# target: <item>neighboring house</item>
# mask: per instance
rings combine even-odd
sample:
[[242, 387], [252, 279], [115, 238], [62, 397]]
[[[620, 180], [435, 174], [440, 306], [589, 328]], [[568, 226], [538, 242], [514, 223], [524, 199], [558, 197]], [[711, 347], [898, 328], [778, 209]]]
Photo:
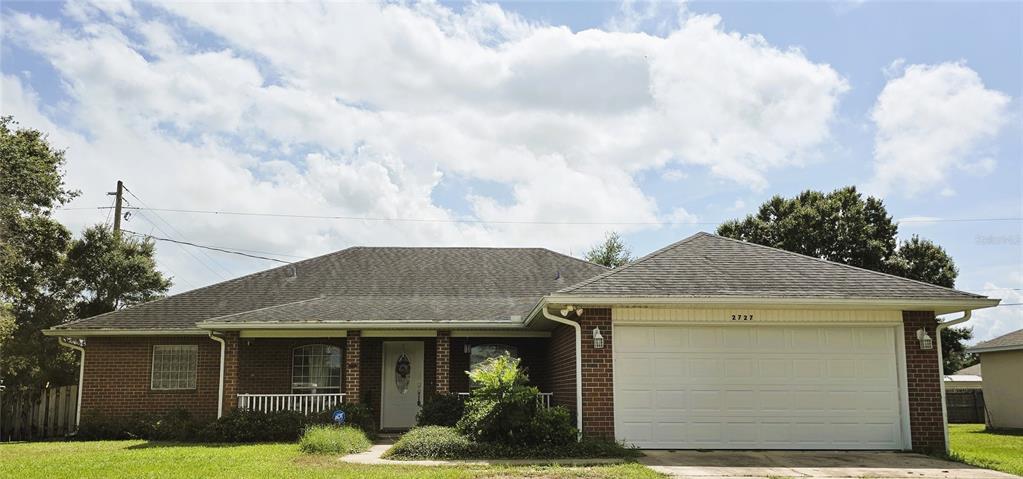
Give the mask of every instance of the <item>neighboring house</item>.
[[505, 350], [519, 356], [546, 401], [572, 410], [586, 435], [612, 437], [645, 448], [822, 449], [945, 449], [935, 315], [994, 306], [997, 300], [700, 232], [614, 271], [544, 249], [492, 248], [352, 248], [53, 328], [47, 335], [85, 338], [81, 415], [116, 416], [184, 408], [198, 416], [213, 417], [236, 408], [319, 410], [339, 400], [370, 404], [385, 429], [412, 427], [419, 405], [432, 393], [468, 393], [471, 387], [465, 372], [475, 363]]
[[1023, 429], [1023, 329], [977, 344], [967, 351], [979, 355], [984, 374], [984, 400], [987, 412], [987, 424], [989, 428], [1006, 429]]
[[979, 363], [962, 369], [944, 377], [944, 382], [946, 390], [955, 390], [982, 389], [983, 383], [981, 366]]

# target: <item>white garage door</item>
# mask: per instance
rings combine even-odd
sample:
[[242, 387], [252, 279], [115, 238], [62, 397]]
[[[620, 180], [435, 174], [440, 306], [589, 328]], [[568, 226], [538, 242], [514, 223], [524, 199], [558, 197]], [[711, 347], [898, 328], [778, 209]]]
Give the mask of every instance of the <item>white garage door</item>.
[[614, 382], [615, 428], [617, 439], [645, 448], [698, 449], [901, 449], [903, 445], [894, 327], [684, 326], [626, 326], [614, 324]]

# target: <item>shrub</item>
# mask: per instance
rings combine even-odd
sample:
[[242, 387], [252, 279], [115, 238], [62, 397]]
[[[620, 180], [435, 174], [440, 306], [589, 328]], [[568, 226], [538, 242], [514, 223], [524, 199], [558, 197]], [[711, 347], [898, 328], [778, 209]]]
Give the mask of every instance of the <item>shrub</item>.
[[370, 441], [364, 432], [360, 429], [350, 426], [320, 425], [312, 425], [305, 430], [299, 442], [300, 448], [304, 453], [323, 454], [347, 454], [366, 451], [370, 446]]
[[528, 377], [519, 367], [520, 360], [505, 354], [488, 360], [468, 373], [473, 382], [478, 385], [465, 405], [464, 415], [457, 423], [458, 430], [471, 439], [484, 442], [494, 442], [506, 444], [527, 444], [530, 440], [529, 435], [533, 418], [538, 408], [536, 400], [538, 389], [527, 385]]
[[198, 436], [200, 430], [204, 427], [205, 423], [201, 421], [194, 419], [188, 411], [179, 409], [170, 412], [160, 417], [147, 428], [148, 432], [147, 438], [153, 440], [178, 441], [194, 441]]
[[309, 422], [309, 418], [297, 412], [283, 411], [268, 413], [253, 411], [235, 410], [202, 428], [197, 439], [203, 442], [289, 442], [298, 439], [304, 428]]
[[456, 394], [452, 393], [448, 394], [437, 394], [430, 396], [424, 404], [417, 416], [417, 426], [427, 426], [431, 425], [446, 426], [455, 426], [464, 413], [465, 405], [463, 399]]
[[474, 457], [474, 444], [454, 428], [439, 426], [426, 426], [412, 429], [398, 439], [393, 446], [384, 453], [384, 457], [391, 457], [403, 459], [453, 459]]
[[376, 432], [376, 425], [375, 416], [369, 406], [359, 403], [346, 403], [337, 406], [322, 413], [310, 416], [309, 424], [333, 424], [333, 411], [340, 410], [345, 412], [345, 425], [355, 427], [360, 429], [369, 437], [374, 437]]
[[531, 421], [528, 433], [529, 443], [541, 446], [549, 445], [558, 446], [576, 442], [578, 431], [574, 425], [570, 411], [563, 406], [556, 406], [545, 409], [539, 407]]
[[153, 428], [152, 423], [147, 422], [141, 415], [134, 415], [127, 417], [110, 417], [97, 414], [83, 416], [75, 436], [78, 440], [111, 440], [134, 439], [148, 439]]

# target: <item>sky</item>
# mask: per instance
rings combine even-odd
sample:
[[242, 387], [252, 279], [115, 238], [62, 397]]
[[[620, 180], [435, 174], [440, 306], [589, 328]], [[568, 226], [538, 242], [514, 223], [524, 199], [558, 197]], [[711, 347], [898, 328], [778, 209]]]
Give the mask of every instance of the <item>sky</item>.
[[[917, 234], [945, 246], [960, 268], [957, 288], [1023, 304], [1023, 108], [1023, 3], [1015, 2], [527, 2], [241, 3], [5, 2], [0, 6], [0, 110], [24, 126], [46, 131], [52, 144], [67, 150], [66, 182], [82, 194], [55, 216], [75, 231], [111, 220], [109, 191], [123, 179], [128, 206], [192, 211], [131, 210], [121, 227], [130, 231], [292, 261], [352, 246], [543, 246], [579, 257], [608, 231], [619, 231], [638, 256], [700, 231], [713, 231], [721, 221], [744, 216], [773, 195], [791, 196], [807, 189], [827, 191], [850, 185], [884, 200], [903, 240]], [[273, 262], [158, 241], [157, 266], [173, 278], [175, 293], [278, 265]], [[979, 310], [971, 322], [978, 341], [1023, 327], [1023, 305]], [[210, 214], [194, 211], [265, 213], [336, 218]]]

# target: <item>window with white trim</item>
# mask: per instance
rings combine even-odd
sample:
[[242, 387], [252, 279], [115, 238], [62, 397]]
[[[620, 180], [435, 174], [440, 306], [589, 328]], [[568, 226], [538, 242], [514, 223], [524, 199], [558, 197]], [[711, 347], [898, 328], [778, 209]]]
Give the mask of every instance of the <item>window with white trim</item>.
[[312, 344], [296, 347], [293, 351], [292, 393], [339, 393], [341, 388], [341, 368], [342, 360], [340, 347], [321, 344]]
[[184, 390], [196, 388], [198, 345], [153, 345], [153, 351], [151, 389], [155, 390]]

